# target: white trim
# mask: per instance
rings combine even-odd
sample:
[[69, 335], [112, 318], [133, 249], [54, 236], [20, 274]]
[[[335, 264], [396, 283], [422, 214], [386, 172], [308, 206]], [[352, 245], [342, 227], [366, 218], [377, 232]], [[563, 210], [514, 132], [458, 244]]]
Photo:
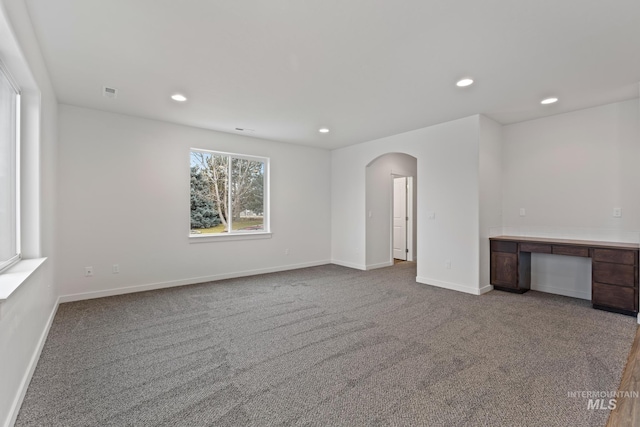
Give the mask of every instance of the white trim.
[[365, 269], [367, 270], [371, 270], [381, 268], [392, 266], [394, 265], [393, 259], [392, 261], [388, 261], [386, 262], [368, 265], [366, 265]]
[[332, 259], [331, 262], [333, 264], [346, 267], [365, 271], [367, 270], [367, 266], [362, 264], [358, 264], [350, 262], [343, 261]]
[[[16, 264], [21, 260], [21, 255], [18, 253], [11, 258], [3, 262], [0, 262], [0, 275], [4, 274], [5, 271], [9, 269]], [[0, 300], [2, 300], [2, 297], [0, 296]], [[2, 293], [0, 289], [0, 295]]]
[[47, 258], [38, 258], [36, 259], [25, 259], [21, 260], [10, 268], [0, 274], [0, 303], [8, 299], [13, 292], [32, 274], [44, 263]]
[[263, 162], [271, 160], [269, 157], [250, 155], [212, 150], [199, 148], [195, 148], [191, 147], [190, 151], [202, 152], [204, 153], [215, 154], [224, 156], [228, 156], [241, 159], [253, 161], [261, 161]]
[[319, 261], [274, 267], [236, 272], [222, 274], [209, 276], [196, 277], [185, 279], [141, 285], [90, 292], [64, 295], [59, 298], [59, 302], [63, 303], [91, 299], [113, 296], [181, 286], [204, 283], [208, 282], [249, 276], [297, 269], [317, 266], [329, 264], [329, 260]]
[[[234, 186], [234, 182], [232, 180], [233, 174], [232, 169], [233, 161], [233, 157], [229, 154], [227, 154], [227, 185], [227, 210], [226, 214], [227, 218], [227, 222], [226, 226], [227, 228], [226, 232], [229, 236], [234, 233], [233, 226], [233, 214], [234, 216], [232, 201], [232, 190]], [[218, 155], [219, 153], [211, 153], [212, 157], [223, 157]]]
[[5, 427], [9, 427], [14, 425], [18, 415], [29, 385], [36, 368], [39, 359], [57, 311], [60, 303], [60, 298], [58, 298], [54, 306], [43, 331], [39, 339], [36, 347], [29, 362], [28, 368], [24, 375], [19, 387], [18, 392], [10, 409], [6, 420]]
[[591, 301], [591, 292], [589, 291], [572, 290], [564, 289], [552, 286], [536, 284], [531, 286], [531, 290], [553, 294], [565, 296], [587, 300]]
[[14, 90], [17, 94], [20, 94], [21, 90], [20, 86], [18, 85], [16, 80], [14, 79], [12, 74], [2, 61], [0, 61], [0, 71], [6, 78], [9, 84]]
[[494, 289], [493, 285], [487, 285], [479, 289], [481, 295], [493, 290]]
[[640, 324], [640, 312], [637, 317], [637, 323]]
[[407, 217], [409, 218], [407, 222], [407, 261], [415, 262], [414, 245], [414, 213], [413, 215], [414, 207], [414, 176], [407, 176]]
[[433, 279], [417, 276], [416, 281], [420, 283], [461, 292], [476, 295], [480, 295], [489, 291], [488, 286], [481, 288], [474, 287]]
[[222, 233], [220, 234], [190, 234], [188, 238], [190, 243], [198, 243], [227, 241], [240, 240], [246, 240], [269, 239], [272, 237], [272, 233], [268, 232], [247, 232], [246, 234], [237, 232], [233, 234]]
[[14, 155], [16, 164], [15, 165], [15, 227], [16, 237], [15, 244], [16, 253], [21, 257], [22, 251], [21, 236], [22, 232], [21, 225], [21, 151], [22, 144], [21, 135], [21, 95], [19, 91], [16, 96], [16, 119], [15, 150]]

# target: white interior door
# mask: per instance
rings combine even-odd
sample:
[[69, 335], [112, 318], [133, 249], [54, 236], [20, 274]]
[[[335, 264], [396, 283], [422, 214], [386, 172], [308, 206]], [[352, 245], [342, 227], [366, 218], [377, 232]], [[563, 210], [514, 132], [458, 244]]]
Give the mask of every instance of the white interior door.
[[400, 178], [394, 178], [393, 205], [393, 258], [407, 261], [407, 180], [405, 176]]

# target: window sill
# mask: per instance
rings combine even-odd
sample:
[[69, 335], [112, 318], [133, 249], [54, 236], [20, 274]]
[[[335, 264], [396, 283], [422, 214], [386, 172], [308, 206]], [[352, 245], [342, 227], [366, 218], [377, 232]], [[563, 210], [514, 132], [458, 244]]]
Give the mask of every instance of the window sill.
[[216, 242], [227, 241], [248, 240], [269, 239], [273, 236], [271, 232], [261, 232], [257, 233], [237, 234], [228, 234], [206, 235], [189, 235], [189, 243], [197, 243]]
[[20, 287], [44, 262], [48, 258], [38, 258], [36, 259], [24, 259], [18, 262], [17, 264], [0, 274], [0, 303], [6, 301], [12, 293]]

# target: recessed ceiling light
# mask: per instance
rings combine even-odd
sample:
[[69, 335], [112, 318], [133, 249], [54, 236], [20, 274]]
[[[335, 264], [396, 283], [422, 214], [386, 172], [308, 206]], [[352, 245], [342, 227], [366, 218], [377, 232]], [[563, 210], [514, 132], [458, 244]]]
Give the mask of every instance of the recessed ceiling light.
[[318, 131], [321, 133], [329, 133], [330, 130], [328, 128], [324, 127], [322, 129], [321, 127]]
[[171, 97], [174, 101], [183, 102], [187, 100], [187, 98], [183, 95], [178, 93], [171, 96]]
[[464, 87], [469, 86], [475, 82], [471, 79], [469, 78], [465, 78], [460, 80], [455, 84], [459, 87]]
[[558, 101], [558, 98], [556, 97], [550, 97], [541, 101], [541, 104], [545, 105], [552, 104]]

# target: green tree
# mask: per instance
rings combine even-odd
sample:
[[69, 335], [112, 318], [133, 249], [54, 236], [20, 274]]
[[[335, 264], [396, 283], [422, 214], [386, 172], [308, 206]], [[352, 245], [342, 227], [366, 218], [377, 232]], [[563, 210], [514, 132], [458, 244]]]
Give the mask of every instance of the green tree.
[[233, 159], [232, 164], [232, 211], [234, 220], [238, 220], [241, 212], [245, 210], [249, 210], [258, 215], [262, 215], [264, 208], [263, 186], [264, 178], [264, 165], [262, 162], [242, 159]]
[[215, 209], [213, 201], [210, 194], [209, 186], [202, 172], [199, 167], [193, 166], [191, 170], [190, 185], [191, 183], [191, 229], [196, 229], [214, 227], [220, 223], [220, 219], [218, 214]]
[[[233, 213], [233, 220], [237, 221], [240, 217], [240, 213], [245, 210], [249, 210], [259, 215], [263, 214], [264, 208], [264, 162], [234, 158], [227, 156], [193, 151], [192, 156], [192, 164], [195, 164], [202, 173], [203, 178], [207, 183], [210, 196], [222, 224], [227, 227], [229, 220], [229, 212]], [[229, 183], [229, 161], [231, 161], [231, 189]], [[229, 191], [231, 191], [231, 208], [229, 204]]]

